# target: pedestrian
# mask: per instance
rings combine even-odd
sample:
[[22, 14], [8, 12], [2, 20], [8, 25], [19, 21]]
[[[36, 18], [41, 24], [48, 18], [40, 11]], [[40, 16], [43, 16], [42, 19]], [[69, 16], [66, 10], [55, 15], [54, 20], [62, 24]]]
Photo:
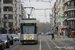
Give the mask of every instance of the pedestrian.
[[63, 31], [62, 34], [63, 36]]
[[54, 33], [52, 33], [52, 41], [54, 39], [55, 41]]
[[61, 36], [61, 33], [60, 34]]
[[74, 35], [73, 38], [75, 42], [75, 33], [74, 31]]

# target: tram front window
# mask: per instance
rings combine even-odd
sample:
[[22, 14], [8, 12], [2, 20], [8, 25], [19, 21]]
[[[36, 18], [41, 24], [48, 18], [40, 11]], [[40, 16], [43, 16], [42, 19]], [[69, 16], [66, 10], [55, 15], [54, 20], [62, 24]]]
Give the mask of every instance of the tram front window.
[[34, 34], [34, 27], [36, 26], [23, 26], [23, 34]]

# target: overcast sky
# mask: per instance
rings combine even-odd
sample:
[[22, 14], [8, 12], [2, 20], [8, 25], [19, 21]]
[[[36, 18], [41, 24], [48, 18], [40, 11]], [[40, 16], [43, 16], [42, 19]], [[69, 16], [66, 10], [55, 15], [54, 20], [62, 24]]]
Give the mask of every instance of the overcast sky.
[[[30, 3], [29, 0], [21, 0], [21, 2], [24, 2], [22, 3], [24, 7], [33, 7], [37, 9], [41, 9], [52, 8], [56, 0], [52, 0], [51, 4], [49, 1], [50, 0], [37, 0], [39, 1], [35, 0], [30, 0]], [[45, 10], [47, 11], [43, 10], [33, 10], [32, 13], [31, 17], [33, 17], [40, 21], [41, 22], [50, 22], [49, 12], [50, 14], [51, 12], [51, 10]], [[30, 12], [29, 10], [28, 13]]]

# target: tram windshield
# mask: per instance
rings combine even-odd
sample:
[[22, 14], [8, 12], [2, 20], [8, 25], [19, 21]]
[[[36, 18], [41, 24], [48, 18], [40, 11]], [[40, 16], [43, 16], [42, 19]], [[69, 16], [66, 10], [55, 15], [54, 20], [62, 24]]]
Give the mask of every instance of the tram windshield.
[[23, 34], [34, 34], [35, 30], [35, 28], [34, 30], [35, 26], [23, 26]]

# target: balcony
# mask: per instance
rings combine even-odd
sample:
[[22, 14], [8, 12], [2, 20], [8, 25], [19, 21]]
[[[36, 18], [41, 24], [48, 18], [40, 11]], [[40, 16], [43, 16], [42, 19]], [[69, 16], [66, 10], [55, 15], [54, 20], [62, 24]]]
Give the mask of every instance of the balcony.
[[67, 20], [75, 20], [75, 18], [67, 18]]
[[[14, 15], [14, 12], [10, 11], [7, 13], [10, 14]], [[7, 14], [6, 10], [4, 13], [5, 14]]]
[[3, 4], [3, 6], [14, 7], [14, 5], [10, 3], [11, 4]]
[[[63, 25], [64, 28], [69, 28], [69, 25]], [[71, 28], [75, 28], [75, 25], [71, 25]]]
[[67, 25], [63, 25], [64, 28], [67, 28], [69, 26]]
[[63, 12], [67, 12], [73, 10], [75, 10], [75, 7], [66, 7]]
[[63, 19], [63, 21], [68, 20], [75, 20], [75, 17], [64, 16]]
[[[8, 22], [16, 22], [12, 19], [8, 19]], [[3, 22], [7, 22], [7, 19], [4, 19]]]
[[66, 9], [65, 7], [64, 12], [67, 12], [67, 8]]
[[63, 19], [63, 21], [67, 20], [69, 17], [68, 16], [64, 16]]
[[67, 7], [67, 11], [75, 10], [75, 7]]

